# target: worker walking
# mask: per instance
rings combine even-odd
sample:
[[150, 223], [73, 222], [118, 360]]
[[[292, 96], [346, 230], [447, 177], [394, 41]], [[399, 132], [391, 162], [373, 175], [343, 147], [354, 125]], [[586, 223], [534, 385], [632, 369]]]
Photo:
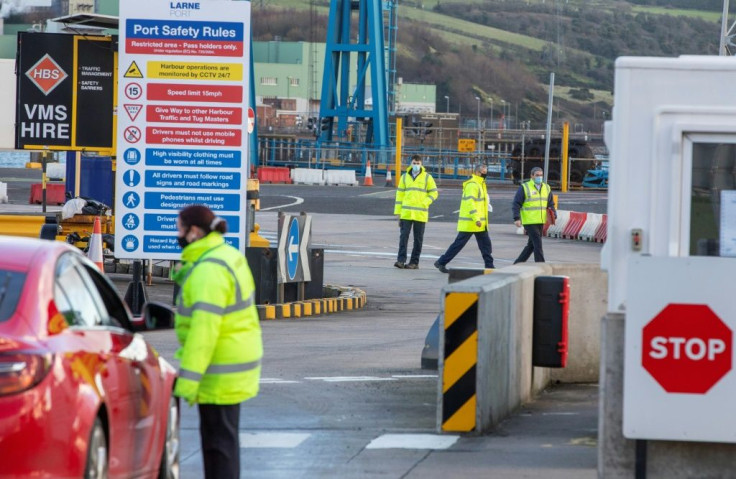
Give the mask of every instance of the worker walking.
[[485, 181], [487, 174], [487, 166], [483, 164], [477, 164], [470, 179], [464, 182], [457, 227], [458, 233], [455, 240], [433, 265], [444, 273], [448, 272], [446, 266], [463, 248], [472, 236], [475, 236], [479, 248], [484, 261], [485, 268], [494, 268], [494, 260], [492, 256], [492, 245], [488, 230], [489, 201]]
[[[397, 188], [394, 214], [399, 216], [400, 237], [398, 255], [394, 266], [401, 269], [417, 269], [421, 252], [425, 227], [428, 220], [428, 207], [438, 198], [438, 192], [435, 181], [422, 165], [422, 158], [418, 155], [412, 155], [411, 163], [406, 172], [402, 175]], [[408, 236], [413, 229], [413, 246], [409, 264], [406, 263], [407, 255]]]
[[222, 235], [227, 231], [227, 223], [204, 205], [192, 205], [183, 209], [177, 218], [178, 240], [182, 250], [182, 266], [172, 277], [181, 288], [176, 301], [177, 308], [175, 328], [181, 347], [174, 356], [180, 360], [180, 367], [174, 393], [191, 404], [199, 404], [200, 430], [205, 479], [236, 479], [240, 477], [239, 417], [241, 403], [258, 394], [263, 350], [259, 318], [254, 300], [254, 281], [244, 254], [226, 243]]
[[550, 186], [543, 182], [543, 169], [534, 166], [531, 170], [531, 179], [520, 185], [515, 196], [512, 207], [514, 223], [518, 229], [522, 224], [528, 236], [527, 243], [514, 263], [526, 262], [533, 252], [535, 262], [545, 262], [542, 244], [542, 238], [543, 228], [546, 221], [548, 208], [556, 218], [555, 206]]

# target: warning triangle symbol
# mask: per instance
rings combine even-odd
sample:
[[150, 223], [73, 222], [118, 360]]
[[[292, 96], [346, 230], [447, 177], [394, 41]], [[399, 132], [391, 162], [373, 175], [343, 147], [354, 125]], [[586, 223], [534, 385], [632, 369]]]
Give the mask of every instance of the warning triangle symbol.
[[129, 78], [143, 78], [143, 75], [140, 70], [135, 61], [133, 61], [125, 72], [124, 77]]
[[135, 120], [142, 108], [142, 104], [124, 104], [125, 109], [129, 117], [130, 117], [131, 121], [135, 121]]

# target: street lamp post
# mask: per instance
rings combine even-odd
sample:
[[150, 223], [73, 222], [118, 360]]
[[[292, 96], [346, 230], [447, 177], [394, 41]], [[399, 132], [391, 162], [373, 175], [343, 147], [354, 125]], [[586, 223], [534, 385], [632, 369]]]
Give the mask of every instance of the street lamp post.
[[494, 127], [493, 108], [493, 98], [491, 98], [490, 101], [491, 106], [490, 111], [490, 117], [491, 121], [490, 128], [493, 129]]
[[477, 149], [480, 153], [481, 149], [481, 135], [480, 114], [480, 101], [481, 101], [480, 97], [476, 96], [475, 99], [477, 102], [477, 132], [478, 140]]
[[505, 108], [506, 102], [502, 98], [501, 102], [502, 108], [502, 116], [501, 114], [502, 123], [500, 129], [505, 129], [505, 124], [506, 120], [505, 115]]
[[450, 97], [446, 95], [444, 97], [446, 101], [446, 113], [449, 113], [449, 103]]

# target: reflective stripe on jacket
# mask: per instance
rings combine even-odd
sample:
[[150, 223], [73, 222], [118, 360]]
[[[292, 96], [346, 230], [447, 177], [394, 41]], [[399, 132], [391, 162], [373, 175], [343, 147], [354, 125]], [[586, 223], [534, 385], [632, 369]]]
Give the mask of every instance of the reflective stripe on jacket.
[[548, 184], [542, 183], [538, 191], [533, 180], [529, 180], [521, 185], [524, 192], [524, 199], [520, 211], [520, 219], [522, 223], [526, 225], [535, 224], [545, 224], [547, 215], [547, 209], [550, 197], [551, 190]]
[[[457, 226], [457, 231], [462, 232], [477, 232], [485, 230], [488, 224], [487, 189], [484, 178], [474, 174], [470, 178], [463, 183], [463, 191]], [[481, 226], [477, 226], [476, 221], [481, 221]]]
[[401, 219], [422, 222], [428, 222], [428, 209], [432, 202], [436, 200], [438, 196], [438, 191], [433, 177], [427, 173], [423, 166], [416, 178], [411, 177], [411, 165], [401, 177], [397, 190], [395, 204], [394, 215], [399, 215]]
[[174, 393], [192, 402], [207, 404], [237, 404], [258, 394], [261, 367], [260, 362], [263, 354], [261, 332], [255, 300], [255, 290], [253, 278], [244, 255], [224, 242], [224, 238], [218, 233], [214, 232], [185, 247], [182, 253], [183, 268], [174, 277], [181, 289], [178, 297], [175, 330], [181, 346], [174, 356], [181, 360], [179, 374]]

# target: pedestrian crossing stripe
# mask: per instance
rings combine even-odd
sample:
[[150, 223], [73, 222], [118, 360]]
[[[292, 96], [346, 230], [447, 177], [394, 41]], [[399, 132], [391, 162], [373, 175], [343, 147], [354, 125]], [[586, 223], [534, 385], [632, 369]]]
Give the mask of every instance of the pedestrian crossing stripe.
[[478, 293], [462, 293], [452, 292], [446, 294], [444, 304], [443, 332], [444, 336], [441, 408], [441, 431], [468, 432], [474, 430], [476, 425], [476, 375], [478, 339]]
[[137, 62], [133, 61], [126, 71], [124, 75], [125, 78], [143, 78], [143, 75], [136, 63]]

